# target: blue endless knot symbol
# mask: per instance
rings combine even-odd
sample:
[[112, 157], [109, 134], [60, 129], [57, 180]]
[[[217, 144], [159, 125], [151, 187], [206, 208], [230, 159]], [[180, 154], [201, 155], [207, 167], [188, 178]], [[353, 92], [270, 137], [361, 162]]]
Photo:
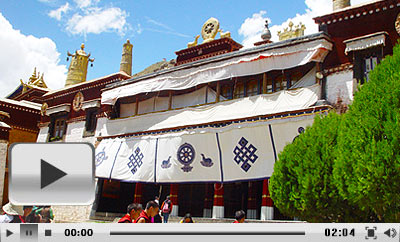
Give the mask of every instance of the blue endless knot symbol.
[[129, 163], [127, 164], [133, 175], [137, 172], [138, 168], [142, 167], [143, 161], [144, 156], [139, 147], [134, 151], [134, 152], [129, 158]]
[[254, 164], [258, 158], [259, 157], [255, 154], [257, 150], [257, 148], [251, 144], [243, 137], [242, 137], [239, 142], [237, 146], [234, 148], [233, 152], [235, 156], [234, 160], [239, 166], [241, 163], [241, 167], [246, 173], [251, 167], [251, 166], [250, 162]]

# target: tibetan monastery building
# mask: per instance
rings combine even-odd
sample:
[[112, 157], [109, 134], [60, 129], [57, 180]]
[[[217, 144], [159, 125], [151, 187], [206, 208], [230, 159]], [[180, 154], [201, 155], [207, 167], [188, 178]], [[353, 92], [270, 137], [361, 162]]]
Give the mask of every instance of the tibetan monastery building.
[[265, 220], [294, 219], [285, 217], [274, 207], [268, 191], [268, 182], [279, 153], [313, 122], [314, 117], [335, 108], [339, 112], [345, 112], [358, 85], [368, 81], [368, 74], [386, 55], [390, 54], [399, 37], [400, 29], [400, 0], [377, 0], [351, 7], [350, 0], [333, 0], [334, 12], [314, 19], [321, 32], [304, 36], [304, 26], [300, 23], [291, 24], [283, 31], [278, 33], [280, 41], [272, 43], [268, 24], [254, 47], [245, 49], [231, 38], [229, 33], [221, 30], [217, 19], [211, 18], [205, 22], [199, 36], [185, 48], [176, 52], [176, 60], [156, 64], [137, 75], [131, 75], [132, 45], [128, 42], [124, 45], [120, 72], [85, 82], [88, 63], [92, 60], [83, 48], [70, 55], [72, 59], [65, 88], [45, 93], [41, 98], [42, 112], [38, 142], [92, 142], [96, 148], [96, 200], [91, 209], [91, 217], [114, 216], [124, 212], [128, 203], [135, 202], [144, 204], [158, 195], [162, 201], [169, 194], [174, 204], [172, 214], [181, 216], [189, 212], [196, 217], [221, 218], [234, 218], [234, 212], [241, 209], [247, 211], [247, 218]]
[[[172, 214], [181, 216], [189, 212], [195, 217], [232, 218], [235, 211], [242, 209], [247, 211], [247, 219], [273, 219], [272, 202], [268, 195], [268, 179], [272, 173], [275, 160], [286, 144], [291, 142], [313, 122], [314, 116], [327, 111], [330, 107], [321, 100], [321, 80], [316, 77], [321, 70], [321, 65], [334, 45], [326, 33], [303, 36], [294, 30], [285, 33], [292, 38], [275, 43], [271, 42], [268, 28], [266, 28], [263, 40], [252, 49], [242, 49], [241, 45], [230, 38], [230, 33], [219, 30], [219, 21], [211, 17], [202, 28], [202, 43], [189, 43], [187, 48], [176, 52], [177, 58], [174, 67], [112, 84], [102, 90], [101, 104], [111, 107], [108, 115], [97, 120], [100, 142], [96, 150], [96, 176], [105, 181], [98, 186], [97, 212], [121, 212], [128, 201], [144, 203], [159, 195], [163, 199], [169, 194], [174, 204]], [[215, 37], [220, 32], [220, 38]]]

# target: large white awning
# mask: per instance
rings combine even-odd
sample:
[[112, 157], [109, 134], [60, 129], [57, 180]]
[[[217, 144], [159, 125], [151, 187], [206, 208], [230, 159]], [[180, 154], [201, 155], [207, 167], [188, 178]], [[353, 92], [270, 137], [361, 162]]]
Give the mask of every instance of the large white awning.
[[306, 64], [313, 61], [321, 63], [332, 48], [332, 44], [327, 40], [323, 38], [297, 44], [275, 48], [268, 49], [260, 52], [230, 58], [222, 61], [214, 62], [194, 67], [190, 67], [166, 73], [127, 85], [119, 86], [103, 92], [101, 102], [103, 104], [113, 104], [119, 99], [124, 97], [131, 96], [141, 93], [147, 93], [165, 90], [184, 90], [201, 84], [237, 77], [258, 74], [274, 70], [288, 69]]
[[346, 45], [345, 54], [347, 55], [349, 52], [362, 50], [373, 47], [381, 45], [384, 46], [385, 44], [385, 40], [387, 33], [385, 32], [380, 32], [372, 34], [343, 41]]
[[[185, 126], [196, 125], [221, 121], [238, 119], [291, 111], [307, 108], [316, 103], [320, 96], [320, 85], [316, 84], [311, 86], [290, 90], [285, 90], [270, 94], [266, 94], [231, 100], [221, 102], [197, 107], [191, 107], [163, 112], [159, 112], [112, 120], [105, 118], [99, 119], [98, 126], [100, 129], [101, 136], [113, 136], [146, 131], [159, 130]], [[310, 77], [315, 81], [315, 76]]]
[[314, 115], [296, 117], [271, 121], [261, 121], [253, 123], [236, 124], [231, 126], [220, 128], [208, 128], [177, 133], [139, 137], [106, 139], [102, 140], [96, 149], [96, 176], [101, 178], [112, 179], [129, 182], [168, 183], [193, 182], [230, 182], [255, 180], [268, 178], [272, 175], [274, 164], [278, 155], [288, 143], [292, 142], [306, 127], [312, 124]]

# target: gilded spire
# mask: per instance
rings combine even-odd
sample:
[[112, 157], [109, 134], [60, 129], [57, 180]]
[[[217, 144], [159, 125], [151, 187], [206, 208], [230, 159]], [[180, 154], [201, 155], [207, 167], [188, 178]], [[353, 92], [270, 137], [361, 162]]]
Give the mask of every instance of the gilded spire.
[[32, 75], [29, 79], [29, 80], [28, 84], [32, 83], [38, 79], [36, 67], [34, 67], [34, 70]]
[[71, 58], [71, 62], [68, 70], [67, 79], [65, 85], [66, 86], [72, 85], [86, 81], [88, 63], [93, 61], [95, 60], [90, 58], [90, 52], [88, 55], [84, 50], [85, 46], [82, 42], [80, 50], [76, 50], [75, 53], [72, 54], [68, 52], [67, 53], [68, 56], [67, 59], [68, 62], [70, 56]]
[[36, 67], [35, 67], [32, 75], [27, 83], [24, 83], [22, 79], [20, 79], [21, 84], [23, 87], [22, 93], [26, 92], [28, 89], [29, 88], [39, 87], [42, 88], [48, 88], [45, 82], [44, 81], [44, 74], [43, 72], [40, 76], [40, 72], [37, 72]]
[[304, 36], [304, 30], [306, 29], [305, 25], [300, 22], [298, 25], [294, 26], [294, 22], [290, 22], [288, 26], [288, 28], [285, 28], [282, 33], [282, 31], [278, 31], [279, 40], [281, 41], [293, 38]]
[[120, 66], [120, 71], [125, 73], [131, 76], [132, 74], [132, 52], [133, 46], [128, 39], [126, 43], [124, 43], [122, 52], [122, 56]]
[[351, 6], [350, 0], [333, 0], [333, 11], [335, 11]]

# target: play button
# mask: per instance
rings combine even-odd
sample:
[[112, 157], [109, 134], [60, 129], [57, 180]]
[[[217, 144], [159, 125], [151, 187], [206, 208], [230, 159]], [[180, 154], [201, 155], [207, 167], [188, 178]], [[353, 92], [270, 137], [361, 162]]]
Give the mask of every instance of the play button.
[[11, 146], [9, 152], [9, 156], [10, 160], [9, 165], [10, 172], [9, 183], [9, 198], [10, 202], [16, 205], [86, 205], [91, 204], [94, 200], [95, 193], [94, 172], [94, 148], [91, 144], [85, 143], [18, 143]]
[[41, 160], [41, 189], [42, 189], [54, 182], [58, 180], [67, 175], [67, 173], [66, 173], [52, 165], [42, 159]]
[[8, 237], [12, 235], [13, 233], [13, 232], [7, 229], [6, 230], [6, 237]]

